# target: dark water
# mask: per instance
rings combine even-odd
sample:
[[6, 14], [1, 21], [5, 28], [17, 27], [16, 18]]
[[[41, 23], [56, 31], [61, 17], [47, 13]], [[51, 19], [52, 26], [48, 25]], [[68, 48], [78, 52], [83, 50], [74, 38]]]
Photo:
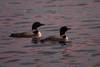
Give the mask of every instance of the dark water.
[[[0, 0], [0, 67], [100, 67], [100, 0]], [[31, 42], [31, 38], [13, 38], [7, 37], [13, 32], [18, 32], [27, 31], [31, 31], [31, 26], [34, 21], [39, 21], [42, 23], [46, 24], [45, 26], [40, 28], [40, 32], [41, 30], [43, 33], [43, 37], [46, 37], [52, 35], [58, 35], [59, 33], [59, 28], [63, 25], [69, 26], [73, 29], [66, 33], [68, 35], [70, 40], [72, 40], [72, 43], [65, 46], [61, 46], [60, 44], [44, 44], [38, 43], [40, 44], [35, 44]]]

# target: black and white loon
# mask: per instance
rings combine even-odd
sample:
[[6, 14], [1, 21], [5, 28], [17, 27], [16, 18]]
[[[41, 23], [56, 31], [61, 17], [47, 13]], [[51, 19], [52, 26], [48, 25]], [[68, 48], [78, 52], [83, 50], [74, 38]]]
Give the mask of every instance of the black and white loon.
[[32, 32], [25, 32], [17, 33], [13, 33], [9, 36], [11, 37], [24, 38], [37, 38], [41, 37], [41, 33], [42, 32], [38, 31], [38, 27], [45, 25], [39, 22], [34, 22], [32, 25]]
[[68, 38], [65, 34], [65, 32], [71, 29], [72, 28], [68, 28], [67, 26], [62, 26], [60, 29], [60, 36], [50, 36], [46, 38], [41, 40], [41, 42], [44, 42], [42, 43], [50, 41], [48, 42], [54, 42], [65, 43], [70, 42]]

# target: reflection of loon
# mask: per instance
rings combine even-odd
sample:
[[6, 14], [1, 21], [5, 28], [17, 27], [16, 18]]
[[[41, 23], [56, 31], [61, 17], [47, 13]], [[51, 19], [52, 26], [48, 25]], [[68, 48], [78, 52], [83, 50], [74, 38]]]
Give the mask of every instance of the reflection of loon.
[[55, 36], [51, 36], [41, 40], [41, 42], [44, 42], [42, 43], [50, 41], [48, 42], [53, 42], [66, 43], [71, 42], [70, 40], [69, 42], [67, 35], [66, 37], [65, 32], [71, 29], [72, 28], [68, 28], [67, 26], [62, 26], [60, 29], [60, 37]]
[[13, 33], [9, 36], [12, 37], [16, 37], [21, 38], [19, 37], [24, 38], [32, 38], [30, 37], [36, 38], [40, 38], [41, 36], [41, 32], [39, 32], [37, 28], [44, 25], [45, 24], [43, 24], [39, 22], [35, 22], [34, 24], [33, 22], [32, 28], [32, 32], [25, 32], [17, 33]]

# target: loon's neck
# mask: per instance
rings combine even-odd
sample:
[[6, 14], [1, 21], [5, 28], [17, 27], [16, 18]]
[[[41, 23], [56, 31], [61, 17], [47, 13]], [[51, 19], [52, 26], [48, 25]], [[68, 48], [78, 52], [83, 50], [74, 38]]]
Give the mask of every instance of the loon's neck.
[[61, 38], [68, 41], [68, 37], [64, 34], [59, 36], [61, 37]]
[[43, 36], [42, 35], [40, 31], [37, 30], [39, 29], [33, 29], [32, 31], [35, 36], [39, 37]]

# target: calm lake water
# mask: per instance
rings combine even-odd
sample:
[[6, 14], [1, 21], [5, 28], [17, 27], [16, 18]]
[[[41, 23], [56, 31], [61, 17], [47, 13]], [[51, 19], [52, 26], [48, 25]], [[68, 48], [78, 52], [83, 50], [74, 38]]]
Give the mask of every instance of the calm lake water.
[[[100, 67], [100, 0], [0, 0], [0, 67]], [[40, 43], [36, 44], [32, 43], [32, 39], [30, 38], [12, 38], [8, 37], [12, 32], [16, 32], [31, 31], [31, 26], [34, 21], [39, 21], [42, 23], [46, 24], [46, 25], [38, 29], [43, 33], [43, 37], [46, 37], [52, 35], [59, 35], [59, 28], [64, 25], [68, 26], [68, 27], [72, 28], [71, 30], [66, 33], [69, 37], [69, 39], [73, 42], [70, 44], [68, 44], [64, 46], [61, 46], [61, 44], [42, 44]]]

